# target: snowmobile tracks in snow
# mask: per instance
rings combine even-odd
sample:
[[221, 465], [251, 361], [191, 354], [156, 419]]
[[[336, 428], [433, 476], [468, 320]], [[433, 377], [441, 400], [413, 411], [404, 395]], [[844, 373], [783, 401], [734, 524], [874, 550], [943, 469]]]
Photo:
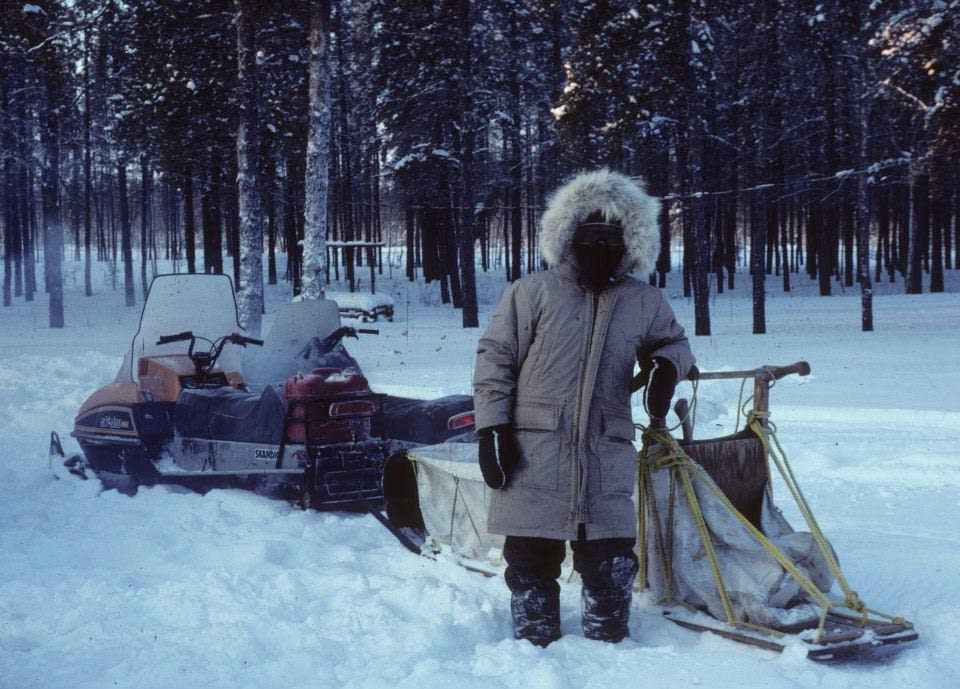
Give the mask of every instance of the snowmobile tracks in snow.
[[918, 640], [918, 634], [909, 622], [881, 622], [869, 621], [866, 625], [842, 615], [828, 614], [823, 638], [817, 643], [812, 637], [816, 630], [791, 630], [778, 635], [747, 625], [733, 627], [697, 611], [689, 610], [682, 606], [673, 606], [662, 610], [662, 616], [680, 626], [697, 632], [707, 632], [738, 642], [782, 653], [792, 638], [799, 632], [799, 638], [809, 645], [807, 657], [816, 661], [837, 661], [863, 659], [880, 656], [901, 644]]

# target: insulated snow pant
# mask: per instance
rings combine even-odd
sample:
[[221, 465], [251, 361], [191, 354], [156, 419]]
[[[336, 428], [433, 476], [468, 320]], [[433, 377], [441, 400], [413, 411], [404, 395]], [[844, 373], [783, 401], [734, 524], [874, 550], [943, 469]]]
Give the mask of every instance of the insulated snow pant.
[[[586, 540], [584, 527], [580, 524], [578, 540], [570, 542], [574, 557], [574, 568], [582, 577], [582, 627], [586, 638], [615, 642], [619, 642], [628, 635], [628, 624], [633, 582], [638, 570], [638, 562], [633, 550], [636, 539], [620, 538]], [[529, 640], [534, 644], [545, 646], [560, 637], [559, 590], [558, 579], [565, 554], [565, 541], [543, 538], [506, 536], [503, 554], [508, 566], [505, 573], [506, 583], [511, 592], [511, 610], [516, 638]]]

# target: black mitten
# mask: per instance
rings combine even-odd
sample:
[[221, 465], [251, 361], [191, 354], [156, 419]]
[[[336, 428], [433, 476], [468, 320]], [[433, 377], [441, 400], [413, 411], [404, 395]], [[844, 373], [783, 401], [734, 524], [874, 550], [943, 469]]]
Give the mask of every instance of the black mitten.
[[479, 463], [484, 480], [491, 489], [501, 489], [505, 487], [516, 463], [517, 451], [514, 433], [510, 425], [505, 424], [485, 428], [478, 431], [479, 447]]
[[653, 361], [654, 365], [650, 377], [650, 381], [647, 386], [645, 402], [647, 411], [650, 417], [651, 425], [655, 427], [664, 427], [666, 417], [669, 411], [671, 402], [678, 379], [676, 368], [668, 359], [661, 357], [654, 357]]

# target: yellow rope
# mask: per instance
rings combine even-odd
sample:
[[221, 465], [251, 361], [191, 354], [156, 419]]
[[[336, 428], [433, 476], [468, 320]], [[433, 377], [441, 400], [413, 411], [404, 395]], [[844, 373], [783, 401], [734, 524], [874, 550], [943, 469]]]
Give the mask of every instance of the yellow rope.
[[[649, 510], [654, 529], [654, 540], [662, 579], [665, 583], [665, 594], [659, 602], [673, 600], [672, 577], [672, 552], [668, 555], [664, 547], [660, 521], [656, 503], [653, 494], [652, 480], [646, 460], [649, 446], [645, 439], [643, 448], [639, 456], [640, 464], [639, 480], [641, 481], [640, 502], [642, 511], [645, 504]], [[644, 542], [642, 569], [644, 581], [648, 572], [648, 566], [645, 543]]]
[[700, 508], [687, 467], [679, 464], [676, 469], [680, 476], [687, 498], [688, 502], [699, 530], [701, 537], [717, 586], [728, 624], [736, 626], [737, 620], [723, 578], [710, 535]]
[[641, 589], [648, 586], [647, 573], [646, 522], [646, 506], [649, 499], [646, 494], [645, 475], [647, 472], [646, 462], [642, 459], [645, 455], [646, 449], [645, 445], [643, 449], [638, 455], [638, 503], [637, 507], [638, 515], [638, 533], [642, 535], [640, 551], [638, 557], [639, 562], [638, 579]]
[[[736, 508], [709, 477], [704, 470], [687, 455], [672, 436], [650, 429], [644, 431], [644, 448], [641, 454], [641, 466], [647, 465], [648, 447], [655, 442], [665, 450], [653, 463], [655, 470], [667, 469], [680, 475], [687, 501], [699, 529], [729, 625], [747, 626], [776, 633], [776, 631], [737, 620], [735, 616], [710, 537], [690, 477], [691, 473], [697, 477], [765, 550], [790, 574], [821, 609], [817, 638], [818, 642], [823, 637], [827, 613], [838, 606], [846, 607], [860, 615], [857, 619], [863, 627], [870, 621], [868, 615], [873, 614], [896, 623], [903, 623], [902, 618], [891, 616], [868, 608], [849, 586], [829, 545], [812, 513], [773, 429], [767, 430], [757, 419], [766, 417], [767, 412], [752, 412], [748, 417], [748, 426], [760, 437], [768, 456], [772, 458], [791, 491], [811, 529], [812, 534], [845, 595], [844, 602], [833, 601], [773, 543], [743, 515]], [[649, 467], [641, 469], [646, 489], [641, 493], [655, 510]], [[780, 454], [775, 454], [767, 435], [772, 438]], [[658, 547], [658, 554], [663, 557], [662, 548]], [[659, 527], [655, 537], [660, 541]]]
[[[770, 412], [754, 412], [748, 418], [748, 425], [760, 439], [767, 455], [774, 463], [784, 480], [804, 518], [813, 537], [844, 594], [843, 606], [859, 614], [866, 625], [870, 613], [892, 620], [901, 619], [868, 608], [856, 591], [852, 589], [840, 567], [834, 552], [822, 531], [802, 490], [776, 434], [776, 427], [768, 421], [768, 426], [762, 425], [757, 419], [766, 417]], [[773, 439], [773, 447], [769, 441]]]
[[[652, 432], [653, 440], [669, 450], [654, 462], [655, 468], [675, 470], [690, 468], [692, 472], [740, 522], [754, 538], [800, 585], [823, 609], [819, 626], [822, 630], [827, 610], [831, 607], [831, 602], [807, 576], [738, 510], [695, 462], [684, 452], [675, 439], [668, 435]], [[708, 536], [704, 543], [729, 623], [733, 625], [739, 624], [729, 607], [729, 597], [711, 544]], [[699, 507], [699, 503], [688, 476], [685, 471], [686, 477], [685, 486], [690, 483], [690, 489], [685, 491], [690, 508], [699, 527], [703, 517]], [[701, 538], [705, 536], [705, 525], [701, 532]]]
[[743, 403], [743, 393], [747, 379], [748, 378], [744, 377], [741, 382], [738, 395], [737, 408], [736, 406], [737, 412], [734, 433], [735, 435], [739, 430], [739, 426], [742, 407]]

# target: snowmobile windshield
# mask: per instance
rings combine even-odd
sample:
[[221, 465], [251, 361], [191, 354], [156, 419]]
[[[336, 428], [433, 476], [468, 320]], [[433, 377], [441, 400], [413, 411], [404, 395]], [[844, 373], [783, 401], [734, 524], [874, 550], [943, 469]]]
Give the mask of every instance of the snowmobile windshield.
[[[157, 345], [159, 337], [190, 331], [196, 336], [212, 341], [224, 335], [244, 332], [239, 325], [236, 302], [231, 280], [225, 275], [189, 274], [155, 276], [143, 308], [139, 329], [132, 342], [130, 369], [131, 380], [138, 381], [138, 360], [144, 356], [187, 354], [190, 344], [189, 340]], [[239, 371], [241, 367], [240, 353], [242, 348], [233, 344], [225, 344], [216, 367], [226, 371]], [[209, 349], [210, 345], [199, 339], [194, 349], [201, 350]]]
[[330, 366], [338, 368], [356, 367], [356, 362], [350, 359], [342, 347], [335, 347], [347, 357], [336, 361], [324, 356], [331, 349], [322, 347], [323, 340], [339, 329], [341, 325], [337, 303], [330, 300], [310, 300], [288, 303], [281, 307], [264, 339], [264, 346], [260, 348], [249, 348], [243, 355], [243, 374], [248, 385], [255, 391], [266, 385], [280, 382], [299, 372], [306, 372], [319, 367]]

